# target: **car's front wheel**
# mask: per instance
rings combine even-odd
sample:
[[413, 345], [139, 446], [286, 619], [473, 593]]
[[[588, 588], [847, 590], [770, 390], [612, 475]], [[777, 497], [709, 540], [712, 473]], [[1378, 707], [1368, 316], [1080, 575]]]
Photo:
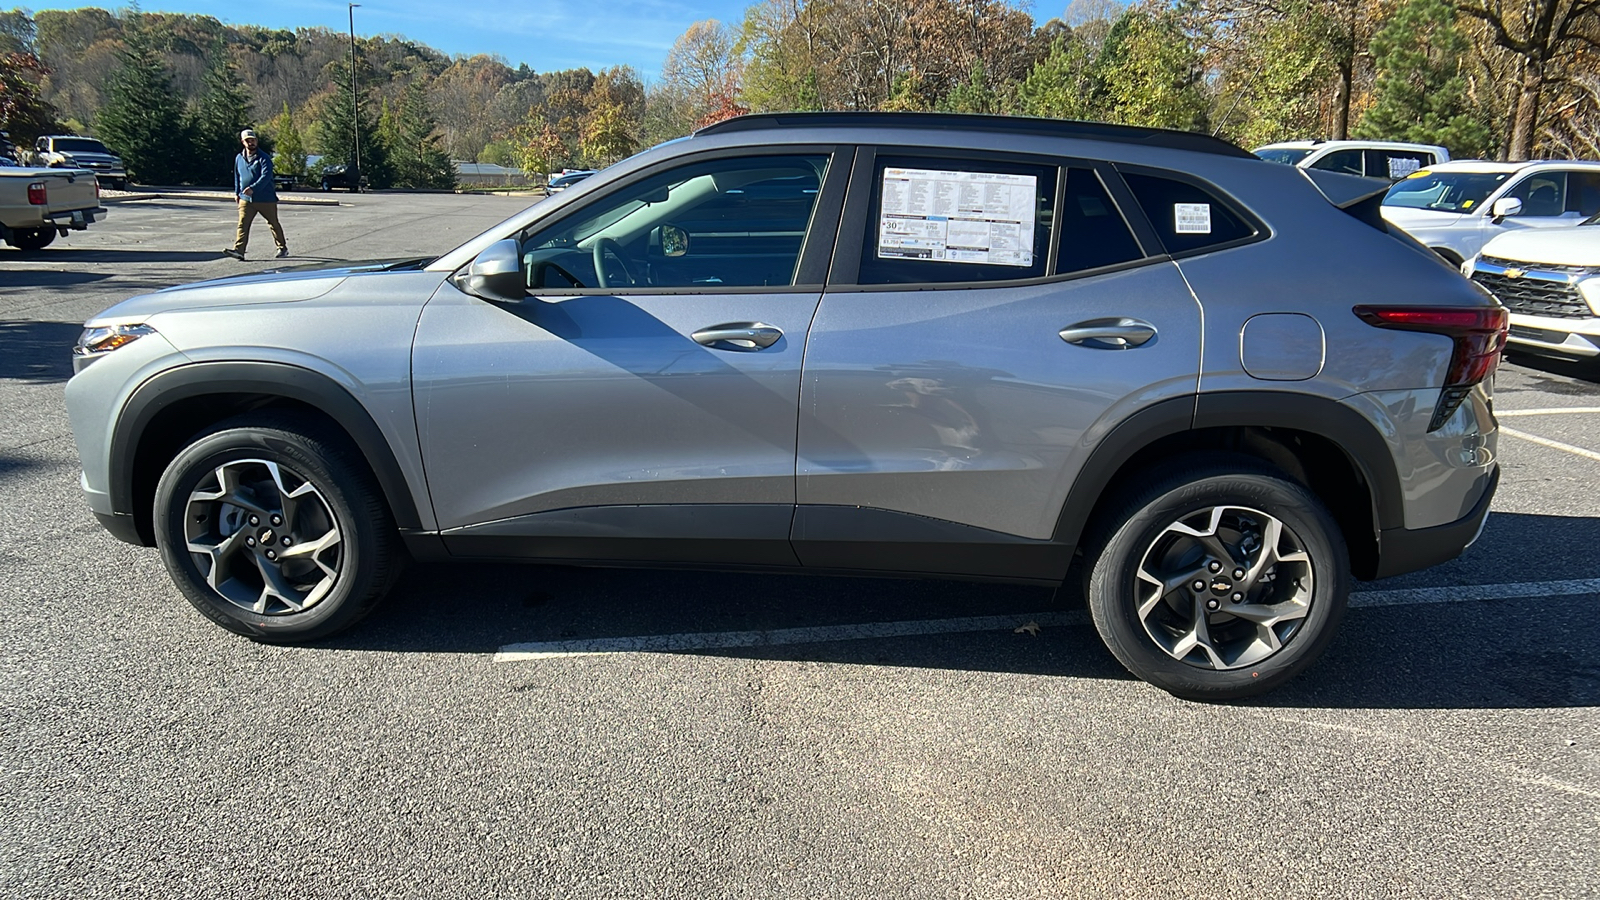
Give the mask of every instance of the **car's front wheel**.
[[1348, 551], [1342, 533], [1322, 502], [1312, 492], [1275, 471], [1244, 459], [1218, 458], [1172, 472], [1113, 504], [1126, 515], [1107, 517], [1090, 543], [1088, 601], [1094, 624], [1111, 652], [1135, 675], [1182, 698], [1213, 701], [1243, 698], [1272, 690], [1312, 663], [1331, 640], [1344, 611], [1349, 591]]
[[228, 421], [191, 441], [171, 462], [158, 483], [154, 508], [156, 541], [170, 574], [186, 597], [199, 611], [227, 630], [266, 641], [312, 640], [342, 631], [371, 611], [388, 591], [404, 560], [391, 514], [367, 466], [345, 436], [319, 422], [299, 416], [268, 414]]

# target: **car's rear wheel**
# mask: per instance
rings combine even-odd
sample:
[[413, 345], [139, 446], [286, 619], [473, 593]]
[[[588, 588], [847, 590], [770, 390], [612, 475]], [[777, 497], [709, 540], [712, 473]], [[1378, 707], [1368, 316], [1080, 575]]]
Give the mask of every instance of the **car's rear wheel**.
[[1102, 522], [1087, 551], [1092, 566], [1087, 597], [1094, 624], [1110, 650], [1133, 674], [1181, 698], [1212, 701], [1236, 699], [1269, 692], [1311, 664], [1331, 641], [1347, 602], [1349, 587], [1348, 551], [1341, 531], [1321, 501], [1304, 487], [1252, 461], [1218, 458], [1172, 473], [1112, 503], [1128, 514]]
[[56, 236], [55, 229], [14, 229], [8, 238], [8, 242], [18, 249], [32, 251], [42, 249], [52, 243]]
[[157, 487], [154, 512], [156, 540], [170, 574], [187, 599], [208, 618], [230, 631], [267, 641], [297, 641], [325, 637], [349, 627], [372, 610], [389, 589], [404, 560], [392, 518], [370, 471], [343, 435], [311, 419], [289, 415], [265, 415], [228, 421], [192, 441], [168, 466]]

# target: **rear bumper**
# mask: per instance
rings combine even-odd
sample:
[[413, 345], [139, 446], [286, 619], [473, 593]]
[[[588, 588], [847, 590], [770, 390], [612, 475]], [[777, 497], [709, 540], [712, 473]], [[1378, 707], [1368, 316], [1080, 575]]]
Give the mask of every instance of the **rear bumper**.
[[1456, 558], [1475, 541], [1483, 529], [1500, 476], [1500, 469], [1497, 464], [1490, 470], [1487, 486], [1468, 514], [1456, 521], [1437, 526], [1417, 529], [1397, 528], [1385, 529], [1380, 532], [1379, 559], [1375, 578], [1394, 576], [1424, 569]]
[[96, 221], [104, 218], [109, 214], [106, 208], [97, 206], [73, 210], [54, 212], [44, 217], [44, 226], [58, 230], [83, 230]]

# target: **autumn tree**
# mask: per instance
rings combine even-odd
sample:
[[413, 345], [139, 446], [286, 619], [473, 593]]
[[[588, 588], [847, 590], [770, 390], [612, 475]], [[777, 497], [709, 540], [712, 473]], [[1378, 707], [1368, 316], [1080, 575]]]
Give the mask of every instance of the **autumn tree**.
[[1592, 51], [1600, 50], [1600, 0], [1457, 0], [1456, 7], [1461, 13], [1485, 23], [1490, 40], [1516, 56], [1520, 70], [1508, 146], [1508, 158], [1515, 160], [1528, 159], [1533, 153], [1544, 100], [1554, 85], [1565, 78], [1567, 66], [1578, 59], [1587, 59], [1592, 74], [1595, 58]]
[[715, 19], [693, 23], [674, 43], [663, 66], [662, 77], [665, 83], [680, 90], [692, 105], [691, 112], [696, 120], [725, 105], [726, 100], [737, 95], [741, 67], [735, 51], [738, 36], [729, 28]]
[[274, 171], [298, 180], [305, 178], [308, 158], [304, 137], [294, 120], [286, 100], [281, 112], [267, 123], [265, 128], [272, 136], [274, 143]]
[[11, 52], [0, 54], [0, 129], [9, 132], [13, 141], [24, 147], [31, 145], [35, 137], [56, 130], [55, 109], [41, 97], [41, 83], [49, 72], [32, 53]]

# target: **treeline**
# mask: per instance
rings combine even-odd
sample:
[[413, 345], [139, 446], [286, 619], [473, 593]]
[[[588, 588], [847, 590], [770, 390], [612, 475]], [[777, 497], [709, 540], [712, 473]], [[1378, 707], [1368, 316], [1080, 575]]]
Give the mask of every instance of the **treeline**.
[[376, 185], [442, 186], [454, 178], [448, 159], [503, 163], [542, 173], [566, 166], [599, 166], [709, 122], [754, 110], [939, 110], [1079, 118], [1217, 133], [1247, 147], [1290, 138], [1359, 136], [1441, 143], [1463, 158], [1600, 157], [1600, 0], [1142, 0], [1127, 8], [1111, 0], [1073, 0], [1061, 16], [1036, 27], [1024, 7], [1005, 0], [761, 0], [736, 24], [697, 22], [676, 40], [661, 74], [648, 83], [629, 67], [540, 72], [486, 55], [453, 58], [398, 36], [360, 37], [356, 47], [357, 98], [350, 97], [349, 37], [320, 27], [287, 31], [224, 25], [211, 17], [86, 10], [0, 13], [0, 123], [25, 145], [37, 131], [61, 129], [97, 134], [125, 155], [136, 180], [216, 181], [226, 176], [238, 129], [252, 124], [276, 141], [281, 169], [316, 153], [332, 164], [354, 156], [352, 115], [360, 115], [362, 169]]

